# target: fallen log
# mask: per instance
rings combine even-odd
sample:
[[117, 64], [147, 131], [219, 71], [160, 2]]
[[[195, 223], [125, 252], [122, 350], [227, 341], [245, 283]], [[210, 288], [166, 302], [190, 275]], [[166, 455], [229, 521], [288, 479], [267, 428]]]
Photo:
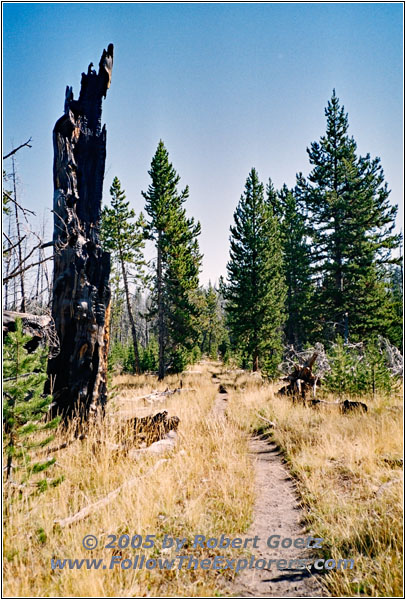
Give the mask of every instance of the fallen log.
[[99, 500], [86, 506], [74, 515], [63, 519], [55, 520], [53, 524], [58, 525], [62, 528], [75, 523], [87, 517], [101, 508], [106, 506], [112, 502], [122, 491], [130, 489], [139, 483], [143, 479], [144, 479], [157, 469], [161, 464], [166, 463], [168, 459], [161, 458], [142, 476], [138, 476], [126, 482]]
[[32, 337], [25, 347], [29, 353], [36, 350], [40, 344], [49, 347], [51, 355], [54, 356], [59, 352], [59, 340], [56, 334], [54, 323], [51, 315], [35, 315], [30, 313], [26, 313], [4, 310], [3, 313], [3, 335], [5, 336], [10, 332], [15, 331], [16, 318], [22, 319], [22, 325], [23, 333]]
[[344, 401], [340, 403], [340, 410], [343, 414], [347, 414], [347, 413], [356, 411], [367, 412], [368, 408], [366, 404], [362, 402], [357, 401], [353, 401], [345, 400]]
[[121, 426], [119, 434], [125, 443], [139, 443], [144, 442], [149, 446], [153, 443], [163, 439], [171, 430], [176, 431], [178, 427], [180, 420], [177, 416], [168, 417], [168, 411], [164, 411], [145, 417], [134, 417], [129, 419]]
[[194, 388], [187, 388], [179, 387], [181, 388], [170, 389], [168, 388], [164, 391], [155, 391], [149, 394], [142, 396], [136, 397], [135, 400], [143, 400], [147, 402], [152, 404], [152, 403], [161, 401], [169, 396], [179, 393], [186, 392], [194, 392], [197, 390]]
[[275, 428], [276, 426], [277, 425], [273, 422], [263, 417], [257, 413], [255, 413], [258, 418], [267, 423], [270, 427]]
[[97, 442], [100, 446], [102, 445], [110, 451], [120, 453], [120, 452], [124, 453], [131, 458], [138, 460], [142, 456], [146, 454], [161, 454], [173, 450], [175, 446], [177, 438], [177, 434], [175, 430], [171, 430], [161, 439], [153, 443], [149, 446], [145, 448], [133, 449], [128, 450], [128, 445], [125, 441], [121, 443], [115, 443], [108, 441], [104, 441], [98, 440]]
[[131, 458], [138, 459], [146, 454], [153, 454], [160, 455], [169, 452], [173, 450], [176, 444], [177, 438], [177, 434], [175, 430], [170, 430], [162, 439], [157, 441], [153, 443], [149, 446], [145, 448], [131, 450], [128, 454]]

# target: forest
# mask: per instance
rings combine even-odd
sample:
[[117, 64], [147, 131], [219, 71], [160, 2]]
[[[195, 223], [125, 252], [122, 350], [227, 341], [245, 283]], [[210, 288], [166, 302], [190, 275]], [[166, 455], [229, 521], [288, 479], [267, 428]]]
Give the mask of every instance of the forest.
[[[53, 130], [53, 236], [20, 201], [16, 156], [36, 150], [31, 138], [3, 155], [3, 404], [6, 576], [8, 593], [23, 595], [34, 586], [33, 595], [107, 596], [119, 590], [119, 595], [172, 594], [240, 594], [238, 579], [216, 571], [201, 579], [192, 571], [178, 576], [136, 572], [130, 582], [120, 572], [110, 581], [89, 571], [79, 580], [72, 570], [60, 578], [46, 566], [51, 558], [72, 556], [91, 520], [97, 535], [98, 511], [103, 508], [103, 534], [175, 534], [245, 532], [254, 521], [255, 480], [247, 449], [251, 436], [261, 436], [283, 451], [290, 477], [294, 477], [309, 527], [329, 542], [323, 557], [357, 559], [359, 576], [325, 571], [322, 583], [301, 583], [309, 594], [396, 595], [401, 590], [400, 533], [394, 533], [391, 521], [400, 523], [400, 422], [403, 358], [403, 236], [395, 229], [396, 214], [380, 159], [358, 151], [344, 104], [334, 89], [325, 103], [325, 131], [316, 132], [306, 149], [310, 173], [297, 172], [295, 186], [275, 188], [271, 165], [268, 179], [262, 182], [255, 166], [247, 173], [229, 232], [229, 259], [223, 277], [204, 286], [199, 279], [204, 258], [199, 246], [200, 222], [190, 213], [188, 199], [194, 194], [170, 160], [170, 148], [160, 139], [150, 163], [148, 187], [141, 192], [143, 211], [135, 211], [141, 199], [126, 195], [126, 182], [109, 173], [109, 197], [103, 196], [107, 140], [101, 107], [113, 83], [113, 48], [112, 43], [102, 53], [97, 72], [90, 62], [76, 100], [71, 87], [66, 87], [64, 111]], [[120, 496], [124, 486], [137, 504], [137, 514], [131, 517]], [[16, 535], [30, 518], [32, 522], [29, 545], [19, 544]], [[30, 565], [29, 553], [40, 559], [39, 572]], [[273, 589], [285, 596], [293, 591], [288, 587]], [[25, 574], [15, 582], [17, 566]], [[340, 518], [335, 512], [342, 493]], [[154, 462], [154, 452], [166, 456]], [[85, 475], [83, 464], [93, 465]], [[53, 516], [47, 520], [47, 502]]]

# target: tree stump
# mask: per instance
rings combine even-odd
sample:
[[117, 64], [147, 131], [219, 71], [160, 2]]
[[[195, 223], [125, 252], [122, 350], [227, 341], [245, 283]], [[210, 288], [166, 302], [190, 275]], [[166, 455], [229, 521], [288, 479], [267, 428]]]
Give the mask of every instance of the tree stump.
[[52, 392], [54, 400], [54, 412], [62, 415], [66, 423], [75, 413], [87, 421], [91, 414], [103, 413], [107, 397], [106, 388], [108, 339], [108, 317], [110, 298], [109, 276], [110, 272], [110, 254], [102, 250], [99, 237], [106, 150], [106, 128], [101, 126], [102, 102], [110, 85], [113, 62], [113, 44], [102, 53], [97, 74], [91, 62], [86, 73], [82, 73], [80, 94], [78, 100], [74, 99], [72, 87], [66, 86], [64, 115], [56, 122], [53, 133], [54, 157], [53, 171], [54, 185], [53, 211], [54, 215], [54, 276], [52, 306], [52, 314], [60, 343], [60, 353], [48, 362], [48, 389]]
[[312, 373], [312, 368], [317, 358], [318, 354], [316, 351], [302, 366], [296, 365], [291, 374], [284, 378], [284, 382], [288, 380], [289, 384], [280, 389], [277, 393], [279, 395], [286, 395], [294, 397], [299, 397], [305, 400], [310, 391], [315, 399], [316, 393], [316, 387], [321, 385], [320, 378]]

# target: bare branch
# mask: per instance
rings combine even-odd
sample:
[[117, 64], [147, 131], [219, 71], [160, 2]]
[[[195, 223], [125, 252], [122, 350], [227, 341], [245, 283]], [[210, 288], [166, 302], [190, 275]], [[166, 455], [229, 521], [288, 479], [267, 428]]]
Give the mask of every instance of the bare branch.
[[54, 246], [54, 242], [52, 241], [44, 243], [40, 246], [41, 249], [45, 249], [45, 248]]
[[27, 236], [25, 235], [18, 241], [17, 241], [14, 245], [8, 236], [3, 232], [3, 234], [6, 238], [10, 244], [11, 245], [7, 248], [3, 250], [4, 255], [5, 254], [9, 252], [15, 248], [20, 245]]
[[29, 269], [33, 267], [43, 263], [51, 259], [53, 259], [53, 255], [50, 256], [45, 258], [41, 260], [31, 264], [23, 268], [16, 272], [14, 271], [7, 276], [3, 278], [3, 284], [4, 284], [11, 279], [12, 279], [18, 276]]
[[32, 141], [32, 140], [31, 136], [27, 141], [11, 151], [7, 155], [3, 156], [3, 160], [5, 160], [14, 154], [19, 150], [24, 147], [27, 147], [31, 148], [30, 142]]
[[33, 215], [33, 216], [37, 216], [35, 212], [30, 210], [23, 207], [12, 197], [10, 193], [5, 190], [3, 190], [3, 194], [21, 210], [24, 213], [25, 219], [26, 217], [25, 213], [29, 213]]
[[[22, 266], [39, 247], [40, 249], [41, 244], [37, 244], [39, 245], [33, 247], [29, 253], [24, 257], [11, 273], [9, 273], [9, 275], [13, 275], [16, 270], [21, 268]], [[20, 241], [21, 244], [23, 237]]]

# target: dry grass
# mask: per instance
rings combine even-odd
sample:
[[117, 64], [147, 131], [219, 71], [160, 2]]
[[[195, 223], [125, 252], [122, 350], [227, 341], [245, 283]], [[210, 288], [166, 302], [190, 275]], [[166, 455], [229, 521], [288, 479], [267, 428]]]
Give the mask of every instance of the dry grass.
[[[248, 459], [246, 442], [248, 432], [267, 429], [259, 414], [277, 423], [271, 436], [283, 450], [292, 473], [296, 478], [308, 529], [313, 534], [324, 538], [324, 556], [335, 558], [354, 558], [355, 570], [331, 571], [324, 577], [330, 596], [400, 596], [402, 591], [402, 472], [399, 459], [402, 454], [402, 412], [399, 398], [380, 397], [370, 402], [368, 414], [340, 415], [336, 407], [307, 408], [274, 395], [275, 386], [262, 384], [258, 378], [208, 362], [192, 368], [201, 373], [182, 374], [183, 386], [193, 388], [197, 392], [184, 392], [152, 405], [139, 397], [156, 390], [179, 386], [179, 377], [173, 377], [160, 384], [151, 376], [114, 378], [115, 396], [109, 404], [109, 415], [102, 429], [58, 452], [53, 477], [64, 474], [66, 480], [57, 487], [39, 495], [6, 498], [4, 596], [54, 597], [215, 596], [225, 592], [224, 581], [215, 571], [157, 570], [51, 570], [51, 558], [102, 558], [108, 561], [117, 551], [103, 549], [108, 534], [155, 534], [159, 550], [164, 534], [191, 539], [197, 534], [218, 537], [223, 532], [231, 536], [244, 533], [250, 524], [254, 496], [252, 467]], [[146, 415], [163, 409], [181, 418], [177, 446], [154, 472], [148, 472], [159, 458], [146, 455], [137, 461], [111, 452], [99, 441], [115, 439], [119, 425], [125, 417]], [[137, 486], [123, 492], [109, 505], [84, 520], [61, 530], [53, 522], [74, 513], [135, 477], [140, 477]], [[227, 408], [228, 420], [215, 421], [211, 416], [217, 386], [210, 377], [215, 370], [230, 392]], [[100, 548], [87, 552], [81, 545], [82, 538], [91, 532], [99, 538]], [[139, 554], [157, 557], [158, 550], [121, 550], [123, 558]], [[200, 558], [217, 555], [217, 550], [200, 550]], [[171, 558], [177, 554], [170, 551], [164, 557]]]
[[273, 393], [279, 386], [265, 386], [254, 391], [248, 377], [239, 376], [240, 384], [246, 391], [233, 392], [228, 411], [233, 420], [245, 429], [266, 429], [266, 424], [255, 415], [260, 414], [276, 423], [276, 428], [270, 435], [283, 451], [292, 474], [296, 477], [309, 531], [313, 534], [324, 538], [324, 556], [334, 558], [353, 558], [355, 563], [354, 571], [330, 571], [324, 579], [331, 596], [402, 596], [402, 524], [402, 465], [403, 443], [401, 397], [379, 397], [374, 400], [366, 399], [370, 408], [367, 414], [341, 415], [336, 406], [323, 405], [318, 408], [308, 408], [284, 398], [279, 398]]
[[[253, 479], [246, 451], [246, 439], [242, 431], [232, 423], [214, 421], [210, 416], [217, 388], [210, 380], [213, 363], [199, 366], [203, 373], [182, 376], [184, 386], [196, 388], [196, 392], [186, 392], [166, 399], [164, 405], [144, 406], [144, 401], [133, 399], [156, 389], [177, 386], [179, 379], [174, 377], [160, 384], [150, 377], [118, 377], [114, 383], [118, 393], [110, 405], [110, 415], [102, 430], [94, 430], [88, 438], [58, 452], [53, 477], [63, 474], [66, 478], [62, 484], [39, 495], [6, 497], [4, 587], [4, 596], [59, 597], [208, 596], [216, 595], [221, 584], [215, 571], [198, 571], [122, 570], [118, 567], [111, 570], [51, 570], [51, 558], [104, 558], [109, 565], [110, 557], [118, 551], [103, 549], [108, 534], [156, 534], [158, 549], [165, 534], [192, 539], [197, 534], [216, 537], [221, 532], [238, 534], [246, 530], [250, 520], [253, 498]], [[178, 445], [155, 471], [143, 476], [159, 458], [147, 456], [135, 461], [126, 456], [113, 454], [100, 440], [113, 439], [122, 417], [150, 413], [163, 408], [180, 417]], [[113, 502], [84, 520], [62, 530], [53, 521], [73, 514], [90, 503], [101, 498], [128, 480], [138, 476], [140, 484], [119, 494]], [[97, 550], [87, 551], [82, 547], [82, 538], [89, 533], [96, 535], [101, 545]], [[159, 553], [154, 550], [121, 550], [123, 558], [141, 554], [154, 557]], [[217, 554], [212, 550], [201, 550], [201, 558]]]

